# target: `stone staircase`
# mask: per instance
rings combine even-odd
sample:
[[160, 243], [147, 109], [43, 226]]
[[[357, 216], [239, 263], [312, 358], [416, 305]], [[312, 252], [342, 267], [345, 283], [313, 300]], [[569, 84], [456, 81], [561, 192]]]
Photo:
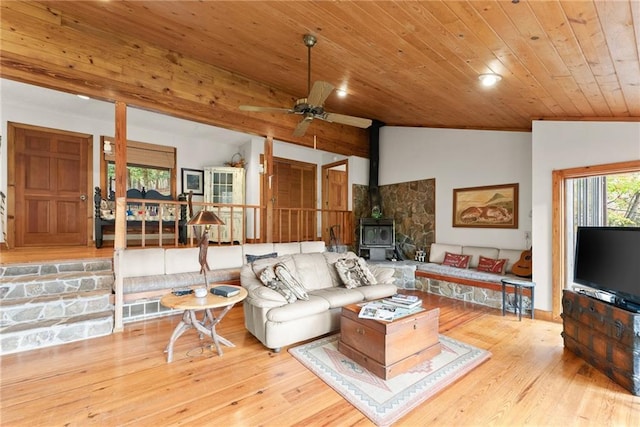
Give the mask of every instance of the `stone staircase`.
[[37, 263], [0, 265], [0, 355], [8, 354], [67, 343], [110, 334], [113, 329], [114, 310], [111, 297], [114, 280], [112, 258], [103, 259], [71, 260]]

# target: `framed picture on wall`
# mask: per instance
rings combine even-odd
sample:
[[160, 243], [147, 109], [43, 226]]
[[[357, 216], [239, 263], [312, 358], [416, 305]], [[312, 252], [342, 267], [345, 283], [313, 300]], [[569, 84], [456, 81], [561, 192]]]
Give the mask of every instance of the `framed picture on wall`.
[[181, 168], [182, 176], [182, 192], [186, 194], [193, 190], [193, 195], [204, 195], [204, 171], [195, 169]]
[[518, 183], [510, 184], [453, 189], [453, 227], [498, 228], [518, 228]]

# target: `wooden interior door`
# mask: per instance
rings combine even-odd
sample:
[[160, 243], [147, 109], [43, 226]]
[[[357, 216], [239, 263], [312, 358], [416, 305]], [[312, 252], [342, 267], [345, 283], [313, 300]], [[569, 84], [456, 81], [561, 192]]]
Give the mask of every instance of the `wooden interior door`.
[[[347, 160], [323, 166], [323, 178], [322, 193], [323, 201], [322, 205], [324, 210], [339, 211], [348, 211], [348, 177]], [[344, 226], [344, 215], [333, 213], [326, 213], [322, 215], [322, 237], [326, 244], [329, 245], [337, 242], [331, 242], [331, 228], [333, 227], [334, 234], [340, 244], [347, 244], [351, 241], [345, 242], [345, 230], [341, 230]]]
[[15, 186], [15, 246], [87, 245], [88, 225], [92, 204], [90, 195], [88, 153], [91, 146], [91, 137], [87, 135], [34, 127], [16, 125], [13, 130], [14, 172], [10, 178]]
[[273, 163], [273, 174], [272, 181], [274, 198], [273, 203], [274, 207], [273, 224], [273, 237], [275, 242], [315, 240], [317, 223], [316, 216], [316, 188], [317, 184], [316, 175], [317, 168], [315, 164], [295, 161], [286, 159], [274, 158]]

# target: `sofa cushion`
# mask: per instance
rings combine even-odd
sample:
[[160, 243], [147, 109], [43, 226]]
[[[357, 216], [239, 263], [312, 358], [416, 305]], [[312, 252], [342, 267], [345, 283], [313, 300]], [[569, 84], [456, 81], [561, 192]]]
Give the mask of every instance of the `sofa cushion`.
[[292, 242], [290, 243], [273, 243], [274, 251], [281, 255], [294, 254], [300, 253], [300, 242]]
[[192, 248], [168, 248], [165, 250], [164, 263], [164, 274], [178, 274], [192, 272], [199, 272], [201, 268], [199, 261], [199, 247], [194, 247]]
[[310, 295], [318, 296], [321, 297], [329, 302], [331, 308], [341, 307], [350, 304], [358, 303], [363, 301], [363, 294], [354, 289], [349, 289], [342, 287], [330, 287], [332, 288], [327, 288], [310, 291]]
[[480, 255], [477, 270], [483, 272], [498, 274], [504, 274], [505, 266], [506, 268], [507, 259], [497, 259], [487, 258]]
[[293, 291], [286, 286], [276, 275], [272, 266], [263, 269], [263, 270], [259, 277], [260, 281], [267, 287], [274, 290], [280, 294], [286, 299], [288, 303], [296, 302], [297, 298]]
[[376, 279], [367, 266], [366, 262], [361, 258], [341, 258], [335, 262], [335, 267], [345, 287], [351, 289], [361, 286], [373, 285], [377, 283]]
[[301, 254], [293, 255], [292, 258], [295, 265], [295, 276], [302, 284], [306, 290], [320, 289], [333, 286], [333, 280], [330, 269], [333, 267], [327, 263], [323, 253], [305, 253]]
[[503, 259], [508, 259], [505, 270], [505, 273], [511, 273], [513, 265], [518, 262], [523, 251], [524, 250], [508, 249], [500, 249], [499, 252], [498, 258]]
[[323, 241], [302, 241], [304, 242], [300, 242], [300, 252], [302, 253], [325, 252], [326, 248], [325, 242]]
[[313, 315], [327, 312], [330, 308], [329, 303], [326, 299], [312, 295], [307, 301], [301, 300], [297, 301], [293, 304], [288, 304], [278, 307], [271, 308], [266, 314], [267, 320], [273, 322], [284, 322], [293, 321], [311, 316]]
[[209, 246], [207, 254], [207, 259], [209, 267], [213, 270], [228, 268], [241, 268], [245, 262], [242, 251], [241, 245], [237, 245], [219, 246], [215, 245], [213, 246]]
[[462, 246], [460, 245], [434, 243], [433, 243], [432, 242], [429, 258], [429, 262], [441, 264], [444, 260], [446, 252], [455, 253], [462, 253]]
[[470, 256], [468, 255], [457, 254], [446, 252], [444, 260], [443, 259], [442, 265], [445, 265], [457, 268], [468, 268]]
[[[161, 248], [145, 248], [143, 249], [125, 249], [122, 253], [118, 269], [119, 274], [123, 277], [137, 277], [159, 275], [165, 274], [165, 249]], [[195, 271], [199, 271], [199, 266], [196, 254], [196, 264], [198, 267]]]
[[308, 295], [304, 287], [294, 276], [289, 269], [285, 263], [279, 263], [273, 266], [275, 275], [280, 281], [282, 285], [288, 289], [299, 299], [306, 300], [308, 299]]
[[470, 255], [471, 259], [470, 258], [469, 268], [477, 268], [479, 260], [479, 256], [483, 256], [489, 258], [497, 259], [499, 251], [497, 248], [486, 247], [470, 246], [463, 246], [462, 250], [462, 254], [466, 255]]

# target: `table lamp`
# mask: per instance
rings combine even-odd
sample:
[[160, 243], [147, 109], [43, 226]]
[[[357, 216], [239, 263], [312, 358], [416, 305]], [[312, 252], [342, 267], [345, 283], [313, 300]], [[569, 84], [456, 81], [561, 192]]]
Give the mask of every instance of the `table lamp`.
[[204, 226], [198, 242], [199, 249], [199, 260], [201, 267], [200, 273], [204, 274], [204, 287], [195, 289], [195, 297], [203, 297], [207, 295], [208, 291], [208, 282], [206, 273], [210, 268], [207, 261], [207, 253], [209, 241], [208, 233], [211, 225], [224, 225], [224, 222], [217, 216], [213, 212], [202, 209], [188, 221], [188, 225], [193, 226]]

